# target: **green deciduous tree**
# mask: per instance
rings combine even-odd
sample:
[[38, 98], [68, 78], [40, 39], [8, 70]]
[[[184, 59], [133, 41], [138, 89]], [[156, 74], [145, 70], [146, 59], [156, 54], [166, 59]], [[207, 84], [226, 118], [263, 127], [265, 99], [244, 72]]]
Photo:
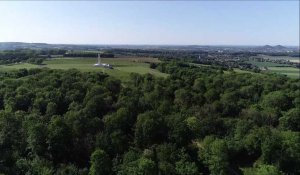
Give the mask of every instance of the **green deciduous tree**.
[[228, 149], [227, 145], [225, 141], [220, 139], [215, 139], [211, 137], [206, 137], [202, 143], [199, 152], [199, 157], [208, 167], [212, 175], [216, 175], [227, 174], [227, 170], [229, 163], [228, 156]]
[[135, 140], [137, 145], [141, 147], [143, 147], [148, 146], [152, 144], [161, 142], [165, 135], [165, 131], [164, 133], [165, 128], [164, 123], [161, 117], [156, 112], [150, 111], [152, 112], [147, 112], [139, 115], [137, 119], [135, 131]]
[[106, 152], [100, 149], [97, 149], [92, 153], [91, 158], [91, 164], [89, 172], [89, 175], [107, 175], [111, 174], [112, 170], [111, 169], [112, 164], [110, 159]]
[[284, 116], [279, 119], [279, 123], [281, 128], [285, 130], [300, 131], [300, 109], [298, 108], [293, 108], [288, 111], [288, 112], [284, 114]]

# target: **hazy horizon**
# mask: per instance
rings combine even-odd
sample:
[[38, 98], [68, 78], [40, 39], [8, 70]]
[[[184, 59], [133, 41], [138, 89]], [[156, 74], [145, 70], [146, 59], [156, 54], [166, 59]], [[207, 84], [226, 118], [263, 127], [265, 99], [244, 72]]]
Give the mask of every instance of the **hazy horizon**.
[[0, 32], [0, 42], [16, 42], [60, 44], [99, 45], [176, 45], [225, 46], [253, 46], [270, 45], [299, 46], [299, 1], [248, 1], [244, 2], [240, 1], [214, 1], [210, 2], [206, 1], [159, 1], [153, 2], [145, 1], [141, 2], [131, 1], [92, 1], [86, 2], [78, 1], [72, 2], [68, 1], [60, 2], [53, 2], [49, 1], [41, 2], [10, 2], [0, 1], [0, 10], [2, 14], [0, 18], [1, 27]]
[[96, 45], [103, 46], [124, 46], [122, 45], [127, 46], [199, 46], [203, 47], [208, 46], [212, 46], [217, 47], [215, 46], [226, 47], [231, 47], [229, 46], [238, 47], [256, 47], [269, 45], [272, 46], [277, 46], [279, 45], [287, 47], [299, 47], [299, 45], [285, 45], [281, 44], [271, 45], [273, 44], [256, 45], [234, 44], [236, 45], [228, 44], [224, 44], [220, 45], [216, 44], [209, 44], [211, 45], [205, 44], [142, 44], [120, 44], [96, 44], [98, 43], [92, 44], [87, 44], [83, 43], [75, 44], [59, 43], [55, 43], [37, 42], [31, 42], [13, 41], [6, 41], [4, 42], [0, 41], [0, 43], [17, 43], [36, 44], [40, 44], [59, 45], [91, 45], [98, 46]]

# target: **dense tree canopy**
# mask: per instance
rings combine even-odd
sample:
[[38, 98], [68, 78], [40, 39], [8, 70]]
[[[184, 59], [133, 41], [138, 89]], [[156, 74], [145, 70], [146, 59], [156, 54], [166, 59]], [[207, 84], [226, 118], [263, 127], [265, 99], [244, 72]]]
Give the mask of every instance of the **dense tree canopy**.
[[299, 113], [300, 99], [299, 95], [300, 83], [299, 79], [291, 79], [281, 76], [257, 74], [239, 74], [209, 67], [196, 67], [174, 62], [155, 64], [156, 69], [171, 74], [166, 78], [159, 78], [149, 74], [143, 75], [133, 73], [127, 83], [101, 73], [83, 73], [73, 69], [67, 71], [43, 69], [20, 70], [13, 72], [0, 72], [0, 173], [9, 174], [37, 174], [128, 175], [171, 175], [226, 174], [300, 174], [300, 156]]
[[8, 50], [0, 51], [0, 64], [17, 64], [21, 62], [28, 62], [34, 64], [41, 64], [45, 58], [50, 58], [52, 54], [53, 55], [63, 55], [66, 51], [67, 50], [59, 49], [17, 49], [15, 50]]

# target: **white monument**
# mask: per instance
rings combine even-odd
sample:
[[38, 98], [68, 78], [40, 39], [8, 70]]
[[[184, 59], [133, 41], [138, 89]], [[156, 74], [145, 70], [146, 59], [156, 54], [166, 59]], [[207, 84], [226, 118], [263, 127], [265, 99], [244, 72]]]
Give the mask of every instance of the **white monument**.
[[112, 69], [112, 66], [109, 64], [105, 63], [101, 63], [101, 57], [99, 52], [98, 55], [98, 59], [96, 64], [93, 65], [98, 67], [100, 66], [101, 67]]
[[95, 65], [94, 63], [94, 66], [101, 66], [101, 57], [99, 53], [98, 54], [98, 61]]

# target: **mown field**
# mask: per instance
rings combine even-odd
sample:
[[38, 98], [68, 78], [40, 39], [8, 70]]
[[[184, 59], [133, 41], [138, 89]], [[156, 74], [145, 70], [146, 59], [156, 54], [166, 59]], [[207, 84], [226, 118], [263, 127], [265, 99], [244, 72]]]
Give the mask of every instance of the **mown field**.
[[289, 77], [294, 78], [300, 78], [300, 73], [299, 75], [300, 69], [290, 66], [292, 65], [286, 64], [282, 64], [270, 62], [264, 62], [252, 61], [248, 61], [246, 62], [257, 66], [260, 68], [265, 68], [265, 66], [268, 70], [266, 72], [276, 73], [286, 75]]
[[94, 58], [58, 58], [44, 61], [42, 66], [26, 63], [7, 65], [0, 65], [0, 70], [5, 71], [20, 69], [24, 68], [28, 69], [33, 68], [41, 68], [46, 67], [52, 69], [70, 69], [75, 68], [84, 72], [99, 71], [104, 72], [108, 74], [117, 78], [123, 79], [127, 79], [131, 73], [137, 73], [144, 74], [148, 73], [152, 74], [156, 76], [165, 77], [168, 75], [163, 73], [162, 73], [157, 70], [149, 68], [149, 62], [159, 62], [159, 60], [155, 58], [144, 58], [141, 57], [137, 58], [103, 58], [102, 61], [104, 63], [108, 63], [112, 65], [114, 69], [108, 69], [100, 67], [96, 67], [92, 66], [98, 61]]
[[251, 63], [249, 64], [255, 65], [261, 68], [264, 67], [289, 67], [292, 65], [286, 64], [282, 64], [270, 62], [262, 62], [256, 61], [250, 60], [252, 61], [247, 61], [247, 63]]
[[292, 67], [268, 67], [268, 70], [272, 72], [286, 75], [293, 78], [300, 78], [300, 69]]
[[265, 59], [274, 60], [289, 60], [291, 62], [300, 62], [300, 58], [298, 57], [284, 56], [276, 56], [262, 55], [262, 54], [257, 56], [261, 57]]

